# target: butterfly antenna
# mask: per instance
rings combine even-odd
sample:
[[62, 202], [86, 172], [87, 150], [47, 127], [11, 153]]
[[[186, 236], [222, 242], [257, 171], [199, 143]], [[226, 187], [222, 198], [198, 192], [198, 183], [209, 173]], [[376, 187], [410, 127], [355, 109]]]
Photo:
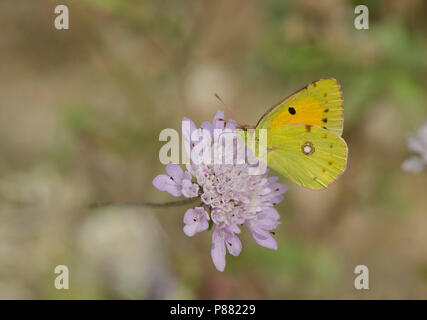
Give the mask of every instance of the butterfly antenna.
[[[217, 93], [214, 94], [214, 95], [223, 105], [227, 110], [227, 112], [228, 110], [237, 122], [237, 117], [235, 113], [233, 112], [232, 108], [228, 107]], [[222, 120], [224, 120], [223, 118]]]

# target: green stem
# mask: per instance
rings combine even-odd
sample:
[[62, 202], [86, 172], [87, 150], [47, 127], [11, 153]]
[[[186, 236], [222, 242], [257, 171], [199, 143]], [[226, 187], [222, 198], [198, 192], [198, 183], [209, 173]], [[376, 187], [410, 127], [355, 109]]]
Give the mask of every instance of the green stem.
[[209, 223], [208, 226], [208, 231], [211, 231], [213, 227], [214, 223], [212, 219], [210, 219], [208, 223]]
[[155, 207], [167, 207], [180, 206], [192, 203], [201, 198], [197, 197], [192, 197], [194, 198], [189, 198], [187, 199], [169, 202], [162, 203], [144, 202], [131, 201], [127, 202], [102, 202], [94, 203], [90, 205], [89, 206], [90, 209], [94, 209], [102, 207], [113, 206], [125, 206], [123, 207], [130, 206]]

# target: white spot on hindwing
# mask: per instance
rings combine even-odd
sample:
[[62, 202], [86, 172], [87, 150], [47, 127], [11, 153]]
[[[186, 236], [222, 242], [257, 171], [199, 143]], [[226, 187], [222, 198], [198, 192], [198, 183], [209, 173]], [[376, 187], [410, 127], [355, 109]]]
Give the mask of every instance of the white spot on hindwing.
[[302, 146], [301, 148], [303, 153], [306, 155], [310, 155], [314, 153], [315, 149], [312, 143], [310, 142], [305, 142]]

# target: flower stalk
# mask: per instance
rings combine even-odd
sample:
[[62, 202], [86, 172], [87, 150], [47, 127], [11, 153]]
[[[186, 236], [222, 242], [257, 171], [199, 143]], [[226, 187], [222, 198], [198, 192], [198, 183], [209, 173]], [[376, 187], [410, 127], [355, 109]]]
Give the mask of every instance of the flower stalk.
[[127, 202], [99, 202], [88, 205], [90, 209], [94, 209], [104, 207], [109, 207], [113, 206], [117, 207], [135, 206], [144, 207], [156, 207], [160, 208], [169, 207], [182, 206], [193, 203], [199, 200], [200, 202], [200, 197], [195, 197], [191, 198], [175, 201], [159, 203], [151, 202], [125, 201]]

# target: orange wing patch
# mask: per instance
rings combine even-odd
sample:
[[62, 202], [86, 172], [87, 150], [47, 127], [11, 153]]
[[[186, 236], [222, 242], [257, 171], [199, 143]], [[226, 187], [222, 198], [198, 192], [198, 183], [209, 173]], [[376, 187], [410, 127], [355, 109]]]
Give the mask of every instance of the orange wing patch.
[[308, 124], [320, 127], [323, 125], [322, 119], [324, 119], [323, 114], [325, 113], [324, 108], [322, 108], [319, 101], [312, 97], [306, 97], [295, 101], [286, 108], [284, 108], [275, 114], [274, 118], [270, 122], [271, 127], [278, 127], [282, 125], [297, 124]]
[[284, 99], [268, 110], [258, 122], [257, 128], [273, 128], [285, 125], [300, 124], [316, 126], [330, 131], [341, 136], [343, 128], [343, 102], [341, 89], [339, 83], [334, 79], [321, 79], [310, 84]]

